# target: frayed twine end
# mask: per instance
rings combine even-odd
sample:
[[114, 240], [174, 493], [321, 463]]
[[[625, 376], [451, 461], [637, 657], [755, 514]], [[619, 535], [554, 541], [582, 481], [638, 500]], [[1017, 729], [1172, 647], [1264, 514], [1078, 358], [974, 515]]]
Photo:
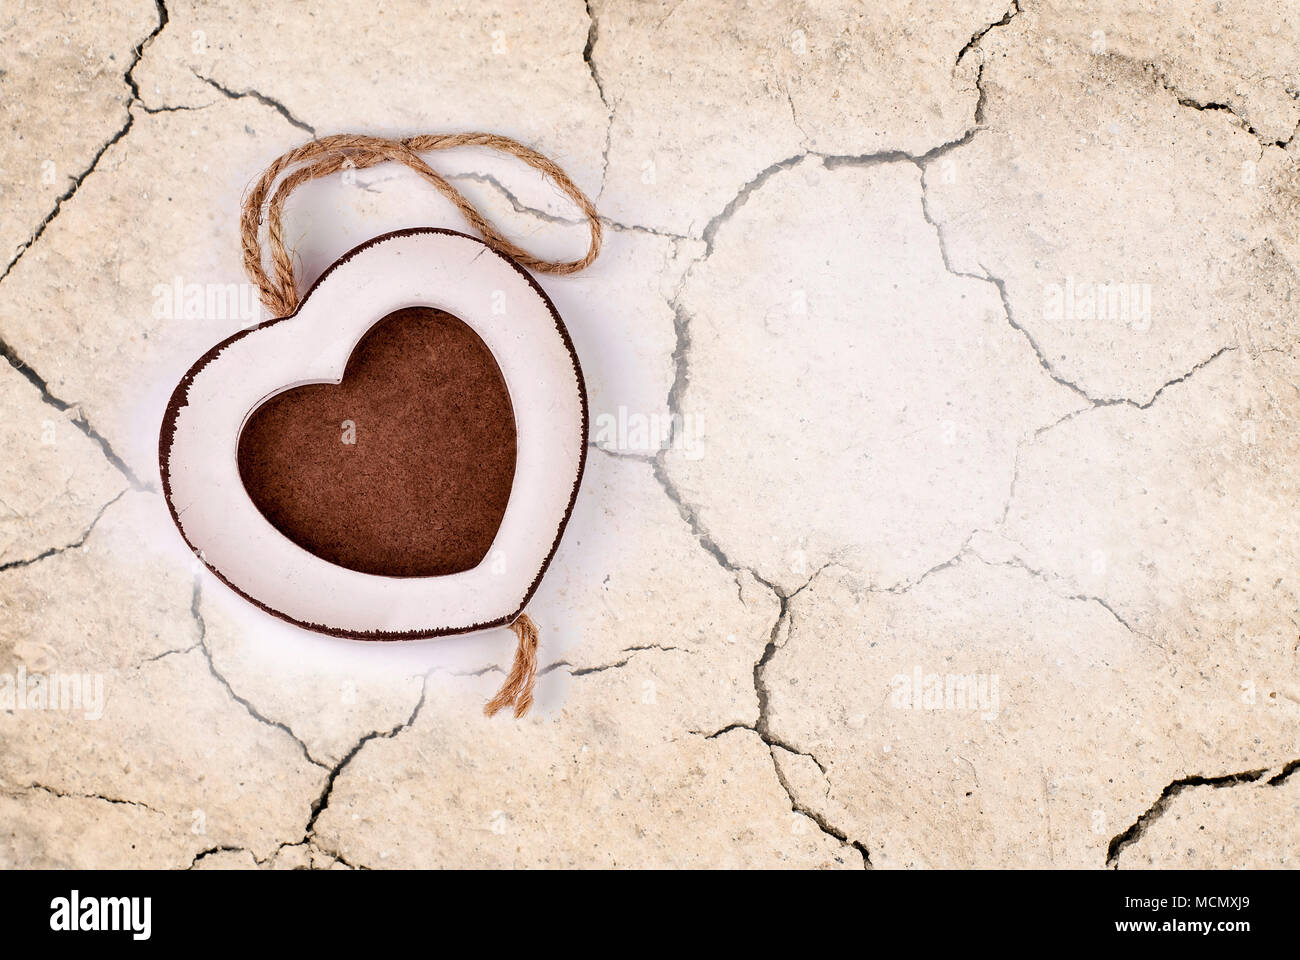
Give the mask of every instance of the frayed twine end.
[[537, 672], [537, 653], [539, 638], [537, 627], [526, 613], [520, 615], [510, 627], [519, 640], [513, 664], [509, 674], [498, 693], [484, 706], [484, 714], [490, 718], [504, 707], [513, 705], [515, 718], [522, 718], [528, 711], [533, 702], [533, 695]]

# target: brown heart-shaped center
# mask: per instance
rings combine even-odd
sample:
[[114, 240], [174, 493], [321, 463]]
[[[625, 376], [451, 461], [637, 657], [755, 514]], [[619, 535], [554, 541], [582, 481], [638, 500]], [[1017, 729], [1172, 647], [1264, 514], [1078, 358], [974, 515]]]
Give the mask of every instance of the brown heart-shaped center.
[[487, 554], [502, 520], [514, 479], [517, 439], [513, 407], [499, 366], [483, 340], [462, 320], [430, 307], [409, 307], [389, 314], [366, 333], [351, 354], [341, 383], [303, 385], [275, 395], [255, 409], [244, 426], [238, 445], [238, 471], [248, 494], [267, 520], [290, 540], [323, 559], [363, 573], [402, 577], [446, 575], [475, 568]]

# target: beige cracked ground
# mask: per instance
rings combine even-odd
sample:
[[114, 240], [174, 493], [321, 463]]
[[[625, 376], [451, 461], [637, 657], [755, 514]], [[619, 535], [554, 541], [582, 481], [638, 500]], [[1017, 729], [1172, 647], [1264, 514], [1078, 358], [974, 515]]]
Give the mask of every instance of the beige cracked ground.
[[[1296, 865], [1300, 831], [1300, 513], [1297, 509], [1300, 300], [1300, 13], [1287, 2], [1145, 2], [759, 3], [743, 15], [706, 3], [484, 3], [431, 12], [415, 1], [307, 6], [136, 0], [7, 11], [0, 46], [0, 321], [3, 460], [0, 464], [0, 669], [12, 696], [0, 719], [0, 863], [6, 866], [323, 867], [446, 866], [1132, 867]], [[242, 190], [276, 154], [314, 135], [350, 131], [402, 134], [470, 129], [507, 133], [557, 158], [609, 218], [605, 254], [579, 277], [540, 279], [569, 323], [589, 381], [596, 442], [572, 526], [530, 612], [544, 630], [538, 708], [522, 722], [480, 714], [514, 648], [509, 632], [381, 649], [317, 637], [268, 620], [199, 569], [178, 540], [158, 491], [157, 428], [170, 387], [196, 356], [258, 313], [248, 297], [214, 313], [204, 296], [242, 282], [236, 222]], [[301, 190], [289, 212], [304, 283], [352, 244], [399, 225], [458, 225], [450, 208], [412, 177], [384, 167]], [[558, 193], [512, 163], [468, 151], [435, 159], [488, 214], [542, 254], [575, 256], [584, 230]], [[102, 682], [102, 703], [26, 709], [12, 699], [19, 675]]]

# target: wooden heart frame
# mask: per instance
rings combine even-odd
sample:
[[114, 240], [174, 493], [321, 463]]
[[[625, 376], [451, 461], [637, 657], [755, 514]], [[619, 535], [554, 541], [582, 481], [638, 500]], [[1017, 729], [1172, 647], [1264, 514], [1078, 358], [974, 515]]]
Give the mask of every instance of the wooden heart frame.
[[[240, 595], [274, 616], [320, 633], [363, 640], [413, 639], [464, 633], [510, 624], [523, 612], [555, 553], [574, 506], [585, 465], [589, 430], [586, 388], [572, 339], [549, 298], [522, 266], [477, 238], [442, 228], [412, 228], [381, 235], [349, 251], [322, 274], [292, 313], [234, 334], [205, 353], [177, 384], [165, 411], [158, 444], [164, 498], [182, 537], [208, 569]], [[485, 560], [471, 570], [431, 577], [392, 577], [354, 571], [324, 560], [291, 541], [263, 516], [242, 484], [236, 460], [240, 435], [250, 415], [271, 396], [307, 383], [340, 383], [353, 349], [370, 329], [395, 310], [421, 305], [446, 311], [470, 326], [489, 348], [505, 379], [516, 419], [518, 447], [514, 481], [502, 522]]]

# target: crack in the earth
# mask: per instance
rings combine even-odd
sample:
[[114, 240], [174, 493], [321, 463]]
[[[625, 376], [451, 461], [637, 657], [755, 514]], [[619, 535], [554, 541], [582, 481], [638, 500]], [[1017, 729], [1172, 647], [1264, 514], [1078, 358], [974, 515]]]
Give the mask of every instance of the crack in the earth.
[[1289, 762], [1283, 766], [1279, 773], [1270, 778], [1267, 782], [1269, 786], [1276, 786], [1280, 785], [1290, 778], [1295, 771], [1300, 768], [1300, 758]]
[[51, 557], [83, 546], [106, 511], [126, 494], [128, 488], [123, 488], [118, 494], [101, 506], [94, 517], [86, 528], [77, 539], [63, 546], [49, 548], [34, 556], [29, 558], [15, 560], [0, 564], [0, 572], [16, 568], [29, 566]]
[[107, 461], [125, 477], [133, 489], [157, 492], [155, 487], [141, 481], [115, 450], [107, 439], [94, 428], [78, 404], [69, 402], [57, 396], [50, 391], [47, 381], [19, 356], [8, 343], [0, 338], [0, 353], [13, 369], [22, 375], [40, 392], [42, 401], [62, 413], [70, 413], [69, 422], [89, 439], [98, 445]]
[[1104, 598], [1096, 595], [1084, 594], [1072, 594], [1065, 599], [1095, 603], [1101, 607], [1118, 623], [1127, 631], [1139, 636], [1144, 636], [1136, 631], [1128, 621], [1116, 611], [1114, 607]]
[[169, 13], [163, 0], [155, 0], [155, 5], [158, 16], [157, 26], [134, 48], [132, 61], [124, 75], [124, 81], [132, 94], [128, 103], [141, 101], [138, 84], [134, 77], [134, 71], [143, 57], [144, 47], [159, 35], [169, 22]]
[[601, 184], [598, 196], [603, 193], [607, 176], [615, 112], [615, 106], [607, 94], [593, 56], [594, 48], [599, 38], [599, 24], [590, 0], [586, 0], [585, 9], [589, 22], [589, 26], [582, 56], [600, 98], [607, 111], [607, 125], [602, 157]]
[[751, 568], [742, 566], [731, 561], [705, 528], [696, 509], [685, 500], [667, 470], [665, 462], [666, 450], [660, 452], [652, 464], [652, 472], [665, 494], [676, 507], [679, 514], [702, 549], [712, 557], [721, 567], [732, 575], [736, 583], [738, 595], [743, 595], [742, 573], [748, 573], [756, 580], [770, 589], [776, 589]]
[[315, 139], [317, 135], [315, 128], [294, 116], [282, 102], [254, 89], [239, 91], [234, 90], [211, 78], [195, 72], [195, 76], [231, 100], [237, 100], [251, 98], [262, 104], [271, 108], [281, 115], [290, 124], [308, 133]]
[[194, 870], [198, 863], [210, 856], [224, 852], [230, 852], [235, 853], [246, 852], [253, 856], [254, 861], [261, 865], [264, 861], [258, 861], [255, 855], [251, 851], [244, 847], [223, 844], [206, 848], [195, 855], [186, 870]]
[[209, 108], [210, 104], [198, 105], [172, 105], [150, 106], [142, 100], [136, 101], [134, 105], [138, 107], [148, 114], [155, 115], [167, 113], [184, 112], [195, 112], [205, 110]]
[[[1069, 390], [1092, 406], [1133, 401], [1100, 399], [1095, 398], [1077, 384], [1062, 376], [1048, 359], [1033, 334], [1015, 318], [1012, 308], [1005, 280], [995, 276], [981, 264], [982, 274], [955, 269], [951, 259], [947, 239], [942, 224], [934, 217], [929, 204], [928, 163], [916, 162], [920, 172], [920, 203], [922, 219], [934, 229], [941, 260], [947, 272], [953, 276], [985, 282], [993, 285], [997, 292], [1008, 324], [1025, 339], [1041, 367], [1053, 381]], [[1159, 389], [1147, 404], [1148, 407], [1160, 393]]]
[[782, 773], [773, 748], [778, 747], [791, 753], [809, 757], [825, 775], [827, 768], [808, 751], [802, 750], [786, 742], [772, 730], [770, 718], [770, 695], [765, 678], [767, 667], [777, 651], [785, 645], [777, 643], [784, 625], [787, 641], [793, 626], [793, 616], [789, 602], [812, 583], [831, 563], [827, 563], [813, 573], [800, 587], [786, 594], [773, 584], [765, 583], [778, 599], [779, 611], [762, 654], [753, 666], [753, 682], [758, 708], [757, 718], [752, 729], [768, 748], [774, 771], [779, 783], [788, 796], [793, 811], [808, 817], [825, 833], [845, 845], [850, 846], [862, 856], [864, 868], [871, 868], [870, 852], [863, 842], [849, 837], [846, 832], [829, 823], [824, 817], [807, 808], [796, 796], [795, 792]]
[[[309, 848], [329, 857], [342, 864], [350, 870], [359, 871], [363, 870], [368, 871], [372, 868], [363, 864], [354, 864], [337, 851], [325, 847], [313, 841], [313, 843], [309, 844]], [[313, 864], [309, 869], [317, 869]]]
[[[1118, 867], [1118, 858], [1122, 851], [1140, 840], [1152, 823], [1166, 812], [1174, 798], [1186, 790], [1202, 786], [1217, 788], [1233, 787], [1245, 783], [1256, 783], [1267, 773], [1267, 767], [1213, 777], [1194, 775], [1175, 780], [1164, 788], [1155, 802], [1124, 831], [1112, 838], [1108, 846], [1105, 864], [1113, 869]], [[1284, 767], [1285, 775], [1281, 774], [1267, 782], [1271, 785], [1282, 782], [1289, 773]], [[1300, 764], [1298, 759], [1286, 765], [1291, 769]]]
[[[159, 22], [134, 48], [123, 79], [130, 92], [126, 105], [126, 117], [122, 126], [103, 143], [84, 170], [73, 178], [70, 186], [57, 198], [53, 207], [9, 260], [0, 276], [1, 284], [27, 252], [31, 249], [89, 176], [96, 170], [100, 161], [111, 148], [125, 137], [134, 124], [133, 104], [138, 102], [138, 85], [134, 78], [134, 71], [143, 58], [145, 48], [160, 34], [170, 20], [163, 0], [155, 0]], [[139, 490], [155, 490], [152, 486], [141, 481], [115, 451], [107, 439], [94, 428], [79, 407], [54, 395], [49, 389], [47, 380], [39, 375], [7, 342], [0, 340], [0, 352], [13, 368], [20, 373], [40, 391], [44, 401], [61, 412], [73, 411], [72, 423], [100, 447], [107, 460], [127, 478], [132, 487]]]
[[491, 186], [507, 200], [516, 213], [524, 214], [548, 223], [566, 226], [581, 226], [586, 224], [586, 219], [582, 220], [559, 216], [538, 208], [527, 205], [516, 194], [493, 175], [480, 172], [468, 171], [459, 173], [446, 174], [445, 178], [450, 181], [467, 180]]
[[1084, 405], [1060, 417], [1051, 423], [1037, 428], [1030, 437], [1021, 437], [1016, 444], [1008, 488], [999, 517], [993, 527], [994, 529], [1006, 523], [1012, 503], [1016, 497], [1021, 465], [1021, 455], [1026, 445], [1035, 442], [1045, 434], [1082, 413], [1094, 409], [1093, 405]]
[[577, 667], [567, 660], [556, 660], [538, 671], [539, 676], [547, 674], [561, 668], [569, 668], [568, 673], [573, 677], [579, 677], [621, 668], [628, 665], [636, 653], [650, 651], [670, 652], [674, 651], [683, 652], [690, 652], [688, 648], [658, 644], [646, 644], [624, 648], [619, 653], [628, 655], [622, 659], [609, 663], [583, 667]]
[[1015, 330], [1021, 334], [1032, 350], [1039, 364], [1052, 380], [1094, 405], [1099, 402], [1080, 386], [1061, 375], [1050, 362], [1032, 333], [1023, 325], [1016, 320], [1011, 304], [1005, 280], [992, 274], [981, 264], [984, 279], [994, 285], [999, 295], [1008, 324]]
[[769, 731], [762, 733], [755, 724], [734, 722], [710, 733], [694, 730], [687, 731], [708, 740], [717, 739], [728, 733], [741, 730], [756, 734], [768, 749], [778, 783], [786, 794], [793, 812], [808, 818], [824, 833], [844, 845], [855, 849], [862, 858], [864, 870], [872, 867], [868, 848], [863, 842], [849, 837], [846, 831], [842, 830], [798, 799], [794, 789], [783, 774], [775, 751], [779, 749], [793, 756], [800, 756], [809, 759], [827, 780], [827, 796], [831, 787], [827, 774], [829, 768], [810, 752], [802, 751], [783, 741]]
[[[768, 640], [760, 657], [755, 663], [753, 669], [753, 683], [758, 709], [754, 730], [767, 743], [772, 735], [769, 723], [769, 693], [764, 677], [768, 665], [778, 650], [785, 645], [777, 642], [783, 626], [785, 626], [787, 639], [793, 626], [793, 619], [789, 605], [792, 598], [804, 590], [831, 564], [827, 563], [813, 573], [804, 584], [790, 593], [786, 593], [773, 584], [758, 579], [774, 593], [779, 603], [778, 614], [769, 633]], [[791, 752], [800, 752], [791, 747]]]
[[954, 61], [954, 68], [960, 64], [965, 55], [978, 46], [984, 37], [994, 29], [1007, 25], [1018, 15], [1022, 12], [1019, 5], [1019, 0], [1012, 0], [1011, 6], [1000, 20], [990, 23], [974, 33], [958, 53]]
[[737, 721], [728, 724], [718, 729], [711, 732], [707, 732], [702, 730], [687, 730], [689, 734], [699, 736], [707, 740], [716, 739], [727, 733], [737, 730], [744, 730], [757, 733], [754, 724], [741, 721]]
[[276, 849], [266, 860], [257, 862], [264, 864], [276, 859], [284, 850], [297, 847], [304, 847], [308, 856], [308, 863], [306, 867], [294, 868], [307, 870], [330, 869], [327, 867], [321, 868], [311, 862], [311, 855], [316, 852], [334, 860], [352, 870], [371, 870], [366, 865], [354, 865], [339, 853], [321, 845], [314, 840], [311, 841], [299, 841], [282, 843]]
[[[807, 817], [825, 834], [837, 840], [842, 844], [856, 850], [863, 860], [863, 869], [871, 869], [872, 865], [868, 848], [863, 842], [849, 837], [847, 833], [834, 825], [824, 816], [798, 800], [794, 789], [785, 776], [775, 752], [777, 747], [769, 743], [768, 747], [778, 781], [790, 800], [792, 811]], [[826, 769], [810, 754], [798, 754], [797, 751], [786, 750], [786, 752], [809, 757], [826, 775]]]
[[[1065, 578], [1041, 569], [1035, 568], [1018, 555], [1012, 555], [1011, 559], [1003, 561], [990, 560], [973, 549], [966, 552], [979, 562], [990, 567], [1002, 566], [1021, 570], [1051, 587], [1057, 582], [1068, 582]], [[1128, 633], [1159, 646], [1150, 637], [1134, 628], [1104, 597], [1085, 593], [1058, 594], [1061, 599], [1096, 604], [1106, 611]]]
[[228, 844], [214, 845], [198, 852], [186, 869], [194, 870], [198, 863], [208, 857], [221, 853], [247, 853], [258, 867], [264, 868], [272, 864], [285, 849], [296, 847], [305, 847], [309, 859], [306, 867], [294, 868], [312, 870], [318, 869], [311, 861], [311, 853], [320, 853], [353, 870], [368, 870], [368, 867], [354, 865], [341, 855], [318, 844], [312, 841], [281, 842], [269, 855], [259, 859], [254, 851], [246, 847]]
[[134, 122], [134, 116], [131, 111], [131, 103], [126, 104], [127, 118], [124, 124], [106, 141], [100, 147], [92, 157], [88, 166], [81, 172], [73, 177], [71, 185], [57, 197], [53, 207], [36, 226], [29, 237], [19, 246], [0, 275], [0, 282], [6, 279], [12, 270], [25, 254], [40, 238], [68, 201], [73, 197], [87, 177], [94, 172], [105, 153], [128, 133]]
[[798, 799], [782, 775], [772, 749], [776, 746], [793, 754], [809, 757], [825, 775], [827, 767], [808, 751], [802, 750], [786, 741], [773, 731], [769, 719], [769, 695], [764, 676], [768, 664], [780, 647], [777, 642], [782, 628], [793, 622], [789, 602], [807, 587], [823, 572], [835, 563], [831, 560], [813, 572], [803, 584], [787, 593], [752, 569], [734, 564], [703, 530], [693, 510], [682, 499], [665, 474], [660, 474], [661, 464], [656, 462], [656, 474], [670, 499], [678, 506], [679, 511], [700, 544], [722, 567], [735, 575], [739, 585], [739, 573], [745, 572], [773, 593], [779, 604], [778, 614], [769, 634], [767, 643], [752, 672], [758, 715], [753, 724], [735, 722], [710, 733], [687, 731], [712, 740], [728, 732], [741, 729], [755, 733], [768, 749], [778, 781], [789, 797], [793, 811], [806, 816], [828, 835], [859, 852], [863, 858], [864, 868], [871, 866], [868, 848], [860, 841], [848, 838], [847, 834], [806, 808]]
[[156, 662], [173, 655], [184, 655], [200, 648], [200, 643], [196, 642], [194, 644], [184, 647], [169, 649], [144, 659], [140, 661], [136, 668], [138, 669], [146, 664]]
[[[1039, 364], [1053, 381], [1069, 390], [1093, 407], [1127, 405], [1144, 410], [1150, 408], [1166, 388], [1184, 381], [1199, 369], [1230, 350], [1236, 349], [1235, 345], [1226, 345], [1188, 371], [1165, 382], [1145, 402], [1125, 397], [1096, 397], [1079, 384], [1063, 376], [1049, 359], [1035, 337], [1026, 326], [1017, 320], [1013, 312], [1006, 282], [980, 263], [981, 274], [955, 269], [950, 255], [947, 238], [941, 224], [932, 213], [929, 202], [928, 164], [940, 152], [969, 141], [983, 125], [986, 94], [983, 83], [983, 62], [977, 70], [975, 84], [978, 94], [975, 112], [975, 125], [962, 140], [943, 146], [918, 157], [900, 154], [895, 159], [910, 159], [921, 170], [921, 211], [923, 219], [934, 229], [942, 262], [951, 275], [991, 283], [997, 290], [1008, 324], [1023, 336], [1033, 352]], [[1012, 8], [1002, 19], [974, 35], [957, 57], [957, 64], [994, 27], [1003, 26], [1021, 12], [1018, 0], [1013, 0]], [[1158, 81], [1172, 91], [1152, 64], [1149, 68], [1156, 73]], [[1229, 109], [1223, 105], [1210, 104], [1200, 109]]]
[[[705, 245], [705, 250], [701, 257], [697, 258], [696, 264], [706, 260], [713, 254], [715, 239], [719, 228], [729, 220], [748, 201], [749, 197], [780, 171], [791, 168], [811, 154], [807, 150], [798, 153], [773, 163], [761, 170], [742, 186], [727, 204], [705, 224], [700, 235]], [[694, 267], [694, 262], [688, 270]]]
[[1076, 383], [1059, 374], [1029, 330], [1014, 318], [1005, 280], [992, 275], [981, 263], [985, 278], [997, 288], [1007, 320], [1011, 327], [1021, 333], [1033, 351], [1040, 365], [1055, 382], [1069, 389], [1093, 407], [1101, 407], [1125, 405], [1141, 410], [1149, 409], [1166, 389], [1187, 380], [1195, 373], [1224, 354], [1236, 349], [1235, 345], [1225, 345], [1187, 371], [1161, 384], [1145, 402], [1125, 397], [1100, 397], [1092, 394]]
[[[134, 122], [132, 106], [138, 99], [138, 86], [133, 75], [143, 56], [144, 48], [158, 36], [170, 20], [163, 0], [154, 0], [158, 15], [158, 24], [133, 48], [131, 60], [122, 78], [130, 92], [125, 108], [126, 118], [122, 126], [105, 141], [93, 156], [87, 167], [79, 174], [73, 177], [71, 185], [56, 199], [53, 207], [36, 227], [29, 238], [21, 244], [0, 275], [0, 282], [4, 281], [20, 259], [39, 239], [53, 220], [58, 216], [64, 204], [73, 197], [87, 177], [93, 172], [104, 155], [129, 132]], [[11, 351], [7, 351], [6, 355], [12, 364]]]
[[889, 593], [899, 595], [906, 594], [934, 574], [957, 565], [970, 550], [970, 546], [974, 538], [981, 530], [977, 528], [969, 533], [955, 554], [947, 559], [935, 564], [926, 570], [919, 576], [911, 580], [901, 582], [885, 588], [869, 588], [867, 592]]
[[39, 782], [34, 782], [27, 785], [25, 789], [40, 791], [62, 799], [78, 799], [99, 800], [110, 804], [137, 807], [156, 814], [161, 813], [143, 802], [113, 797], [98, 793], [76, 793], [58, 789]]
[[785, 95], [790, 112], [792, 125], [800, 132], [802, 140], [802, 144], [806, 150], [811, 139], [808, 133], [800, 123], [791, 92], [787, 83], [784, 90]]
[[[372, 731], [360, 737], [350, 750], [332, 767], [328, 769], [328, 775], [320, 793], [311, 805], [309, 818], [306, 825], [302, 839], [295, 843], [314, 843], [314, 830], [320, 815], [327, 809], [337, 780], [343, 771], [356, 757], [368, 742], [378, 739], [392, 739], [411, 727], [418, 717], [426, 701], [429, 675], [425, 674], [421, 694], [411, 713], [406, 720], [395, 725], [387, 731]], [[340, 861], [345, 862], [342, 857], [337, 857]], [[294, 845], [290, 843], [281, 846]]]
[[1225, 113], [1235, 120], [1241, 129], [1256, 139], [1262, 148], [1275, 147], [1285, 150], [1290, 145], [1300, 127], [1300, 123], [1286, 140], [1275, 139], [1271, 140], [1257, 130], [1241, 112], [1229, 103], [1224, 101], [1203, 101], [1184, 95], [1161, 69], [1155, 63], [1147, 62], [1142, 64], [1143, 69], [1150, 74], [1155, 84], [1173, 96], [1178, 105], [1199, 112], [1220, 112]]
[[[1185, 381], [1198, 371], [1224, 354], [1237, 349], [1235, 343], [1223, 346], [1185, 372], [1170, 379], [1159, 385], [1148, 399], [1141, 401], [1126, 397], [1097, 396], [1059, 373], [1029, 329], [1015, 318], [1005, 280], [992, 273], [981, 263], [982, 274], [956, 270], [951, 261], [943, 228], [930, 211], [928, 198], [927, 167], [918, 163], [921, 170], [921, 210], [923, 219], [934, 229], [941, 259], [948, 273], [954, 276], [982, 281], [992, 284], [998, 293], [1007, 323], [1025, 339], [1040, 366], [1053, 381], [1069, 390], [1092, 408], [1125, 405], [1141, 410], [1149, 409], [1168, 388]], [[1082, 411], [1075, 410], [1062, 419], [1068, 419]]]
[[[674, 332], [674, 345], [670, 360], [674, 375], [664, 402], [669, 413], [667, 435], [661, 439], [661, 447], [656, 457], [656, 475], [659, 476], [668, 452], [676, 438], [677, 424], [685, 422], [682, 407], [682, 400], [689, 383], [689, 365], [688, 354], [692, 345], [690, 329], [691, 317], [687, 312], [682, 302], [683, 292], [695, 264], [691, 263], [683, 272], [676, 289], [667, 304], [671, 312]], [[660, 481], [667, 491], [666, 470]]]
[[228, 680], [216, 669], [211, 649], [206, 638], [206, 625], [201, 612], [200, 603], [202, 594], [200, 576], [195, 574], [191, 603], [191, 615], [198, 629], [198, 646], [207, 664], [210, 673], [223, 687], [231, 698], [242, 707], [251, 717], [268, 726], [280, 730], [288, 736], [297, 744], [305, 758], [314, 765], [329, 770], [328, 765], [315, 759], [311, 754], [305, 742], [284, 722], [272, 719], [263, 714], [248, 700], [238, 694]]
[[588, 442], [588, 449], [596, 450], [614, 459], [628, 460], [652, 465], [658, 452], [646, 453], [634, 451], [625, 451], [603, 445], [597, 441]]
[[1204, 360], [1196, 364], [1186, 372], [1167, 381], [1157, 388], [1150, 398], [1146, 401], [1141, 403], [1123, 398], [1096, 401], [1095, 406], [1106, 406], [1124, 404], [1143, 410], [1149, 409], [1166, 389], [1186, 381], [1194, 374], [1226, 353], [1236, 350], [1236, 344], [1221, 347]]
[[[501, 194], [511, 205], [515, 212], [533, 217], [544, 222], [564, 226], [585, 227], [588, 220], [558, 215], [524, 203], [519, 196], [491, 174], [475, 171], [445, 174], [445, 178], [452, 181], [467, 180], [490, 186]], [[621, 232], [637, 233], [664, 238], [679, 242], [697, 240], [693, 237], [635, 224], [629, 224], [604, 216], [599, 216], [602, 226]]]

